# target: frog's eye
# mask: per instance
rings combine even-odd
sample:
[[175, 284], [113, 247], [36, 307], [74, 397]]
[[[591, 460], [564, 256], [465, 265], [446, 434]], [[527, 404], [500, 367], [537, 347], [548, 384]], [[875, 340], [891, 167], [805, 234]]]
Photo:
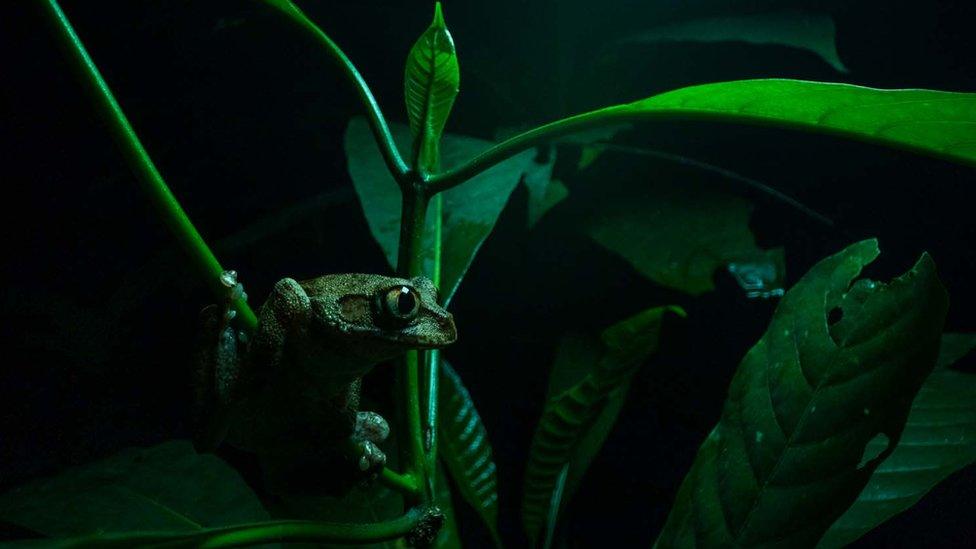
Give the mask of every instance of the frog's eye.
[[407, 286], [398, 286], [387, 290], [383, 300], [385, 311], [392, 319], [400, 321], [408, 321], [414, 318], [419, 310], [420, 306], [420, 300], [415, 290]]

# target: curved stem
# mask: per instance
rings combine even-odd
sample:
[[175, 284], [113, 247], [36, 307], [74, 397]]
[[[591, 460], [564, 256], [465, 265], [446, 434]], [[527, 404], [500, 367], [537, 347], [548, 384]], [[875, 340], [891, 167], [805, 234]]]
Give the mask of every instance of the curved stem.
[[425, 512], [418, 508], [412, 508], [399, 518], [383, 522], [367, 524], [318, 522], [312, 521], [273, 521], [208, 529], [198, 531], [174, 533], [166, 532], [140, 532], [128, 534], [106, 534], [58, 540], [57, 547], [88, 547], [105, 548], [142, 546], [171, 547], [226, 548], [278, 542], [348, 543], [353, 544], [372, 543], [400, 538], [410, 533], [425, 518]]
[[446, 191], [520, 152], [537, 145], [548, 142], [558, 137], [598, 126], [604, 126], [635, 118], [632, 110], [623, 105], [588, 112], [555, 121], [527, 131], [512, 137], [488, 149], [467, 162], [450, 170], [425, 178], [427, 191], [432, 194]]
[[355, 66], [336, 43], [301, 11], [291, 0], [264, 0], [265, 3], [281, 12], [313, 35], [317, 41], [324, 45], [331, 58], [335, 61], [348, 81], [352, 84], [365, 108], [368, 120], [384, 161], [398, 183], [404, 185], [409, 171], [397, 148], [385, 118], [376, 100], [364, 79]]
[[[56, 0], [48, 0], [44, 4], [58, 31], [59, 38], [65, 43], [72, 59], [103, 113], [126, 161], [152, 205], [200, 271], [204, 275], [219, 299], [226, 298], [227, 290], [220, 282], [223, 269], [172, 193], [135, 132], [114, 95]], [[252, 330], [257, 326], [257, 317], [243, 298], [234, 304], [240, 322], [245, 329]]]

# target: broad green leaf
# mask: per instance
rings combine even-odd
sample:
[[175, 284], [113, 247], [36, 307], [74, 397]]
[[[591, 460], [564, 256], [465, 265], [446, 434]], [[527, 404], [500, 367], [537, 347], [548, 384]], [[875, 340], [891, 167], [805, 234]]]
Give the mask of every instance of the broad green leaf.
[[894, 451], [875, 471], [868, 484], [854, 503], [827, 532], [817, 547], [830, 548], [846, 546], [888, 519], [912, 506], [937, 484], [956, 471], [976, 461], [976, 375], [949, 370], [948, 366], [971, 351], [976, 345], [976, 334], [944, 334], [937, 367], [926, 380], [914, 401], [900, 441]]
[[846, 84], [780, 79], [758, 79], [715, 83], [686, 87], [633, 102], [604, 108], [561, 119], [512, 137], [491, 150], [448, 173], [433, 178], [434, 185], [467, 177], [499, 162], [522, 150], [578, 132], [638, 121], [689, 120], [775, 126], [810, 132], [819, 132], [908, 150], [976, 166], [976, 93], [963, 93], [918, 89], [884, 90]]
[[500, 540], [497, 529], [498, 506], [496, 466], [492, 456], [492, 450], [485, 427], [463, 382], [456, 372], [446, 361], [442, 361], [440, 368], [439, 417], [440, 454], [463, 499], [479, 514], [496, 544], [500, 547]]
[[135, 531], [190, 532], [207, 528], [268, 520], [269, 516], [256, 496], [236, 471], [213, 455], [196, 453], [188, 441], [170, 441], [151, 448], [131, 448], [104, 460], [66, 470], [55, 477], [37, 480], [0, 495], [0, 520], [53, 537], [72, 537], [98, 533], [115, 533]]
[[[442, 242], [441, 298], [446, 303], [450, 300], [477, 251], [494, 226], [511, 193], [524, 175], [537, 170], [548, 170], [550, 164], [537, 164], [534, 151], [526, 151], [495, 166], [463, 184], [444, 192]], [[365, 119], [353, 118], [345, 134], [345, 147], [349, 170], [371, 231], [392, 266], [396, 265], [401, 213], [401, 191], [384, 165]], [[441, 141], [442, 162], [448, 166], [454, 165], [490, 147], [490, 142], [474, 138], [445, 134]], [[403, 124], [393, 124], [391, 128], [395, 140], [401, 147], [410, 142], [410, 131]], [[430, 273], [432, 266], [431, 246], [426, 244], [425, 272]], [[432, 228], [433, 212], [428, 213], [428, 226]]]
[[719, 42], [736, 41], [762, 45], [781, 45], [807, 50], [817, 55], [839, 72], [849, 72], [838, 56], [835, 40], [835, 25], [830, 15], [791, 10], [777, 12], [709, 18], [677, 22], [657, 27], [619, 40], [621, 44], [664, 42]]
[[433, 22], [412, 47], [408, 55], [405, 68], [404, 89], [406, 105], [410, 128], [414, 139], [413, 146], [415, 164], [427, 170], [436, 170], [438, 159], [438, 144], [459, 89], [460, 72], [452, 37], [446, 26], [440, 2], [436, 2]]
[[766, 124], [810, 131], [819, 131], [939, 156], [960, 162], [976, 164], [976, 94], [917, 89], [885, 90], [845, 84], [778, 79], [760, 79], [708, 84], [679, 89], [619, 107], [611, 107], [627, 118], [690, 118], [738, 123]]
[[[751, 202], [730, 192], [695, 182], [691, 184], [675, 185], [673, 181], [676, 177], [638, 183], [623, 183], [609, 187], [581, 224], [585, 233], [602, 246], [624, 258], [641, 274], [661, 285], [697, 295], [714, 289], [713, 276], [717, 269], [738, 265], [764, 266], [774, 275], [767, 285], [771, 287], [782, 283], [774, 277], [778, 270], [778, 251], [759, 249], [748, 224], [754, 206]], [[687, 174], [687, 170], [674, 173], [678, 175]]]
[[[830, 525], [853, 503], [879, 464], [889, 456], [901, 436], [912, 400], [935, 363], [948, 300], [931, 258], [925, 253], [910, 271], [886, 284], [863, 279], [853, 282], [863, 268], [879, 255], [876, 241], [867, 239], [819, 262], [783, 297], [763, 338], [745, 355], [732, 382], [720, 421], [705, 441], [680, 489], [670, 516], [658, 540], [657, 547], [813, 547]], [[831, 325], [827, 319], [840, 313], [840, 320]]]
[[[658, 347], [662, 320], [666, 314], [685, 315], [678, 307], [655, 307], [639, 313], [604, 330], [598, 342], [585, 337], [572, 337], [564, 341], [550, 384], [550, 397], [546, 405], [531, 444], [525, 479], [522, 506], [523, 526], [530, 539], [536, 541], [546, 534], [543, 530], [546, 524], [554, 524], [557, 519], [553, 514], [569, 499], [596, 453], [602, 445], [619, 412], [619, 404], [608, 405], [608, 398], [622, 399], [630, 380], [640, 366]], [[553, 503], [556, 490], [563, 490], [563, 494]]]

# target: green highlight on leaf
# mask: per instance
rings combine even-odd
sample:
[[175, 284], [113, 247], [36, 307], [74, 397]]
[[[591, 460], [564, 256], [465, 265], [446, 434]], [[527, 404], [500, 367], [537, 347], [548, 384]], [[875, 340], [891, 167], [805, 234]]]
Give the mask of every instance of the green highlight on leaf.
[[496, 547], [501, 546], [497, 523], [498, 514], [497, 473], [490, 443], [485, 427], [470, 395], [458, 374], [446, 361], [442, 361], [440, 369], [439, 412], [440, 456], [463, 498], [478, 514], [487, 527]]
[[[817, 263], [782, 299], [763, 338], [745, 355], [731, 384], [721, 419], [700, 449], [694, 463], [679, 490], [672, 511], [657, 542], [657, 547], [714, 546], [757, 547], [761, 546], [806, 547], [814, 546], [831, 524], [853, 503], [876, 469], [898, 445], [913, 398], [935, 364], [948, 300], [931, 258], [925, 253], [911, 270], [886, 284], [854, 278], [880, 254], [875, 240], [865, 240]], [[867, 446], [887, 439], [888, 445], [875, 449]]]
[[676, 306], [647, 309], [606, 329], [599, 336], [583, 334], [567, 336], [560, 346], [550, 379], [549, 397], [531, 444], [524, 485], [522, 508], [523, 527], [530, 538], [535, 541], [552, 533], [560, 511], [576, 491], [588, 466], [599, 451], [613, 426], [624, 402], [631, 378], [646, 359], [658, 350], [663, 319], [668, 315], [685, 316], [685, 312]]
[[836, 47], [836, 31], [833, 19], [829, 15], [795, 10], [785, 10], [776, 12], [698, 19], [667, 24], [620, 39], [619, 44], [639, 44], [661, 42], [726, 42], [733, 41], [761, 45], [775, 45], [792, 47], [809, 51], [817, 55], [837, 71], [845, 73], [849, 72], [839, 57]]
[[441, 4], [436, 2], [433, 22], [412, 47], [408, 55], [405, 67], [404, 89], [406, 106], [411, 132], [413, 136], [413, 165], [427, 171], [437, 170], [438, 160], [438, 144], [459, 89], [460, 73], [453, 40], [444, 20]]
[[818, 545], [821, 549], [845, 547], [890, 518], [914, 505], [932, 488], [953, 473], [976, 461], [976, 375], [950, 370], [949, 365], [976, 349], [976, 334], [943, 334], [940, 353], [935, 369], [922, 386], [914, 401], [900, 441], [891, 454], [875, 471], [867, 485], [850, 508], [832, 525]]

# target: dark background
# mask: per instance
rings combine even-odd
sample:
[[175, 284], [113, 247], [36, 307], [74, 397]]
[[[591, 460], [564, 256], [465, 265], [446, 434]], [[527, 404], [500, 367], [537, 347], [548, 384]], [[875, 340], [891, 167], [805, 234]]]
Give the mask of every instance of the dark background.
[[[189, 358], [198, 310], [212, 298], [147, 205], [33, 2], [4, 6], [2, 85], [3, 282], [0, 286], [0, 489], [134, 446], [188, 435]], [[369, 233], [346, 171], [341, 138], [347, 119], [360, 111], [349, 89], [319, 49], [258, 2], [158, 0], [138, 2], [67, 2], [63, 5], [173, 190], [225, 265], [239, 270], [255, 304], [280, 276], [304, 278], [327, 272], [390, 270]], [[522, 545], [518, 516], [523, 464], [545, 392], [546, 378], [558, 337], [567, 330], [603, 327], [651, 304], [682, 303], [690, 319], [671, 329], [661, 354], [641, 370], [618, 425], [567, 513], [572, 546], [649, 545], [662, 525], [675, 490], [718, 414], [729, 380], [741, 356], [762, 334], [775, 303], [746, 299], [733, 281], [717, 273], [718, 290], [696, 298], [658, 288], [622, 261], [573, 231], [573, 223], [608, 179], [653, 177], [668, 168], [647, 160], [607, 157], [596, 169], [566, 178], [572, 196], [530, 231], [525, 227], [526, 197], [518, 188], [451, 305], [462, 339], [446, 353], [466, 382], [487, 425], [499, 467], [503, 534], [514, 546]], [[447, 129], [488, 139], [503, 126], [520, 126], [689, 84], [740, 78], [776, 76], [845, 81], [874, 86], [976, 91], [976, 9], [972, 2], [848, 2], [570, 0], [466, 2], [444, 4], [462, 66], [462, 91]], [[754, 230], [763, 246], [785, 245], [790, 283], [817, 260], [862, 237], [879, 236], [884, 254], [868, 274], [886, 277], [903, 271], [924, 249], [933, 253], [952, 299], [947, 330], [973, 331], [973, 169], [857, 143], [767, 129], [695, 124], [642, 127], [621, 139], [719, 164], [788, 192], [837, 221], [828, 229], [763, 196], [755, 196]], [[304, 1], [300, 4], [356, 61], [391, 120], [402, 120], [402, 63], [412, 42], [430, 21], [429, 2]], [[817, 8], [835, 15], [839, 51], [851, 74], [838, 74], [813, 54], [785, 47], [729, 43], [610, 47], [615, 37], [673, 20], [756, 12], [786, 7]], [[976, 475], [970, 468], [947, 479], [914, 507], [861, 540], [858, 547], [974, 546]], [[476, 545], [483, 537], [476, 517], [462, 511], [461, 528]], [[390, 376], [378, 371], [369, 380], [371, 394], [382, 399]], [[577, 150], [563, 146], [557, 169], [571, 174]]]

